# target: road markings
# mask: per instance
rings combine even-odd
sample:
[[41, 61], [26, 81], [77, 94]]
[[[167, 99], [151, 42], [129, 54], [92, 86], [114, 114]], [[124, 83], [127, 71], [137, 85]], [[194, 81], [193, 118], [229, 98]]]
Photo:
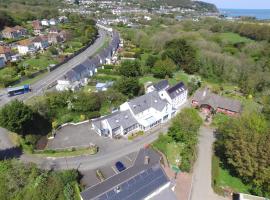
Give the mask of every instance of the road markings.
[[129, 156], [125, 156], [127, 160], [128, 159], [132, 164], [132, 160]]
[[115, 168], [113, 165], [112, 167], [111, 167], [116, 174], [120, 173], [115, 169]]

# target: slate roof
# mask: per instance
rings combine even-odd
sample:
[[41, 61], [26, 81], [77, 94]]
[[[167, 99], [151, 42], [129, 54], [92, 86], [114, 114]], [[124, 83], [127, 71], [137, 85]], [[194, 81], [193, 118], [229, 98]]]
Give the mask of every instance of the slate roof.
[[89, 69], [93, 71], [97, 66], [94, 62], [94, 60], [92, 59], [87, 59], [81, 63], [83, 65]]
[[212, 93], [209, 89], [205, 88], [206, 89], [197, 90], [194, 95], [193, 98], [193, 100], [197, 101], [199, 104], [199, 106], [205, 104], [205, 105], [209, 105], [213, 108], [215, 109], [220, 108], [228, 110], [235, 112], [240, 113], [242, 109], [242, 105], [241, 105], [240, 101], [231, 99]]
[[135, 115], [144, 111], [152, 107], [153, 108], [159, 111], [162, 111], [167, 104], [166, 100], [161, 99], [157, 91], [153, 91], [144, 95], [131, 100], [128, 103], [131, 109]]
[[[81, 193], [82, 200], [138, 200], [142, 199], [150, 194], [165, 184], [169, 182], [169, 180], [160, 165], [160, 155], [152, 149], [141, 149], [138, 154], [132, 166], [121, 172], [98, 184], [87, 189]], [[149, 164], [144, 164], [144, 160], [145, 156], [149, 156]], [[116, 188], [120, 189], [117, 192]]]
[[86, 70], [87, 72], [87, 69], [84, 65], [80, 64], [76, 66], [72, 69], [72, 70], [79, 74], [81, 74], [85, 72]]
[[173, 99], [180, 95], [181, 94], [185, 91], [186, 91], [186, 88], [183, 82], [179, 82], [179, 83], [171, 87], [166, 90], [169, 95], [171, 99]]
[[68, 71], [64, 76], [64, 79], [72, 82], [77, 80], [77, 73], [72, 70]]
[[122, 126], [124, 130], [125, 129], [128, 128], [138, 123], [136, 119], [134, 118], [129, 110], [125, 111], [120, 111], [113, 113], [110, 115], [94, 120], [92, 120], [92, 124], [93, 122], [99, 129], [103, 129], [102, 128], [101, 122], [104, 120], [107, 120], [109, 124], [112, 129], [118, 128]]
[[168, 86], [169, 88], [169, 85], [168, 80], [161, 80], [161, 81], [153, 85], [156, 90], [159, 91], [166, 89]]

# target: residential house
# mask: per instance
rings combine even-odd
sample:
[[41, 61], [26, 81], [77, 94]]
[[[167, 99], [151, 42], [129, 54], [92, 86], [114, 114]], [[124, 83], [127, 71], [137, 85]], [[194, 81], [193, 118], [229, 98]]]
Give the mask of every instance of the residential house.
[[46, 36], [38, 36], [36, 37], [32, 40], [32, 41], [34, 45], [37, 50], [43, 50], [49, 47], [48, 37]]
[[55, 26], [57, 23], [57, 21], [53, 18], [49, 20], [49, 24], [52, 26]]
[[80, 64], [76, 66], [71, 70], [66, 73], [63, 77], [58, 80], [57, 81], [56, 89], [59, 91], [70, 90], [74, 91], [75, 90], [76, 90], [82, 86], [86, 85], [88, 82], [89, 77], [93, 76], [96, 71], [97, 66], [95, 64], [92, 59], [86, 59], [85, 61]]
[[53, 33], [58, 34], [60, 32], [58, 28], [55, 26], [54, 26], [49, 29], [49, 33]]
[[169, 84], [168, 80], [163, 80], [155, 84], [149, 84], [147, 88], [146, 89], [146, 93], [148, 93], [156, 90], [159, 91], [167, 89], [170, 87]]
[[0, 57], [0, 68], [3, 68], [5, 65], [5, 61], [3, 57]]
[[1, 45], [0, 46], [0, 58], [4, 58], [5, 63], [6, 62], [11, 60], [11, 54], [12, 56], [11, 49], [11, 48], [7, 46]]
[[172, 117], [173, 109], [171, 105], [164, 99], [162, 99], [157, 91], [153, 91], [142, 96], [132, 99], [127, 102], [126, 102], [120, 106], [120, 110], [130, 110], [133, 115], [139, 123], [140, 125], [140, 129], [144, 131], [146, 131], [160, 124], [165, 122]]
[[133, 116], [129, 110], [125, 110], [127, 111], [118, 111], [113, 113], [113, 114], [93, 120], [92, 123], [93, 128], [100, 136], [111, 137], [109, 138], [114, 138], [118, 136], [124, 135], [124, 136], [132, 132], [138, 131], [139, 129], [139, 125], [137, 121]]
[[79, 85], [79, 80], [78, 82], [79, 78], [78, 75], [72, 70], [69, 71], [62, 77], [58, 80], [57, 81], [56, 90], [59, 91], [71, 90], [73, 91], [77, 90], [80, 86]]
[[185, 103], [187, 99], [188, 93], [188, 91], [183, 82], [179, 82], [179, 83], [171, 87], [164, 89], [166, 90], [161, 90], [160, 93], [161, 98], [165, 98], [173, 107], [175, 109], [177, 109]]
[[58, 20], [60, 23], [64, 23], [68, 22], [68, 17], [64, 16], [60, 16], [58, 19]]
[[35, 20], [32, 22], [33, 30], [34, 34], [36, 35], [40, 35], [42, 31], [42, 29], [43, 29], [40, 21], [39, 20]]
[[24, 55], [29, 53], [33, 53], [36, 52], [36, 49], [34, 44], [31, 39], [26, 39], [19, 41], [17, 45], [17, 47], [19, 54]]
[[57, 33], [49, 33], [48, 36], [48, 42], [51, 44], [56, 44], [62, 42], [62, 40], [61, 36]]
[[[165, 79], [159, 83], [155, 84], [153, 90], [141, 96], [130, 100], [120, 105], [120, 110], [117, 116], [119, 119], [118, 115], [125, 111], [129, 111], [138, 124], [134, 129], [127, 129], [131, 131], [127, 131], [123, 128], [117, 129], [117, 134], [112, 131], [108, 132], [111, 134], [105, 134], [105, 136], [113, 137], [118, 136], [123, 136], [125, 137], [134, 130], [139, 131], [137, 130], [147, 131], [152, 128], [166, 122], [174, 116], [179, 110], [180, 106], [184, 104], [187, 100], [187, 94], [188, 92], [183, 83], [181, 82], [175, 85], [176, 86], [169, 87], [168, 83]], [[95, 124], [99, 123], [103, 124], [105, 123], [104, 119], [109, 119], [114, 118], [115, 114], [113, 113], [110, 115], [105, 117], [92, 120], [93, 124], [93, 128], [98, 134], [102, 135], [104, 128]], [[106, 123], [106, 130], [114, 130], [115, 127], [109, 127], [112, 125], [110, 123]], [[122, 122], [123, 121], [119, 120], [119, 127], [122, 127]]]
[[20, 60], [21, 59], [21, 55], [19, 54], [15, 54], [11, 56], [11, 62], [16, 62]]
[[49, 26], [50, 25], [48, 20], [47, 19], [43, 19], [42, 21], [41, 19], [41, 25], [44, 26]]
[[200, 108], [203, 113], [209, 114], [213, 112], [222, 113], [229, 115], [236, 115], [242, 112], [242, 107], [240, 101], [231, 99], [212, 93], [209, 88], [205, 88], [203, 89], [197, 90], [192, 98], [192, 106]]
[[160, 199], [165, 200], [177, 200], [176, 196], [174, 192], [175, 184], [169, 180], [162, 167], [160, 163], [161, 157], [158, 153], [153, 150], [149, 148], [145, 148], [140, 150], [137, 155], [136, 158], [131, 166], [125, 170], [93, 186], [88, 188], [80, 193], [82, 200], [124, 200], [156, 200]]
[[14, 39], [20, 39], [18, 38], [22, 37], [26, 36], [27, 32], [28, 31], [24, 28], [20, 26], [16, 26], [14, 27], [5, 27], [3, 31], [2, 32], [2, 36], [3, 38]]

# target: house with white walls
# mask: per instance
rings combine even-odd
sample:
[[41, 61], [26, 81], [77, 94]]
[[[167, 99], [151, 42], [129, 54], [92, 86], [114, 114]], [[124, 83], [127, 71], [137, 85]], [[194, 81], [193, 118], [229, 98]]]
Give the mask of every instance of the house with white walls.
[[[181, 82], [171, 87], [169, 86], [168, 81], [164, 80], [152, 86], [154, 87], [144, 95], [137, 97], [126, 102], [121, 105], [120, 106], [119, 112], [103, 117], [92, 120], [92, 127], [98, 134], [102, 136], [115, 137], [121, 136], [126, 137], [131, 133], [138, 131], [147, 131], [154, 127], [166, 122], [176, 115], [180, 108], [187, 100], [188, 91], [184, 84]], [[128, 113], [128, 117], [124, 118], [121, 117], [123, 112]], [[112, 123], [107, 123], [108, 120], [115, 121], [118, 128]], [[137, 122], [135, 126], [134, 120]]]

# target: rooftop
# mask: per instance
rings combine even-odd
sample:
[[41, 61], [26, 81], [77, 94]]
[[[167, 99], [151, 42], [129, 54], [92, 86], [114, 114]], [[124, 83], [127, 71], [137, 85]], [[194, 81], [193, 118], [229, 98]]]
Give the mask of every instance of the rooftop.
[[154, 92], [151, 92], [136, 98], [129, 101], [128, 103], [134, 114], [137, 114], [142, 112], [148, 109], [153, 108], [159, 111], [162, 111], [167, 104], [166, 100], [161, 99], [157, 91], [152, 91]]
[[241, 112], [242, 107], [240, 101], [227, 98], [213, 93], [207, 88], [203, 89], [201, 89], [196, 91], [193, 97], [193, 100], [198, 101], [200, 105], [205, 104], [209, 105], [215, 109], [220, 108], [226, 109], [235, 112]]
[[[161, 167], [159, 163], [161, 158], [158, 153], [151, 149], [147, 148], [148, 149], [141, 149], [138, 153], [137, 157], [131, 167], [125, 170], [98, 184], [87, 189], [81, 193], [83, 200], [104, 200], [125, 200], [135, 200], [142, 199], [150, 194], [160, 187], [169, 182], [169, 180]], [[144, 164], [145, 156], [149, 156], [149, 164]]]

